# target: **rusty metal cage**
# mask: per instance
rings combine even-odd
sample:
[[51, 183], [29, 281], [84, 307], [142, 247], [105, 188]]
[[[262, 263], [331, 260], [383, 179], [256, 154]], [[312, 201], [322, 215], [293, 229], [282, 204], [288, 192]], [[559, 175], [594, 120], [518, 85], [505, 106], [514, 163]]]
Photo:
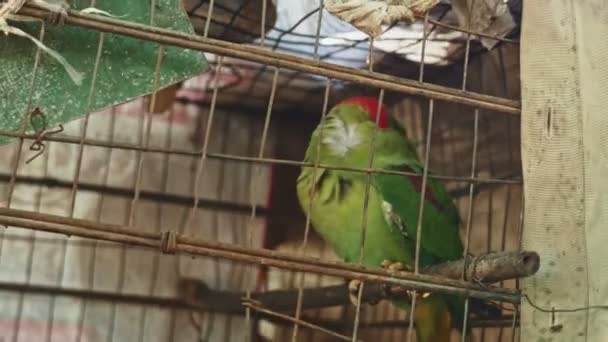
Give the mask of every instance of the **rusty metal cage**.
[[[0, 148], [4, 163], [1, 170], [0, 224], [5, 227], [0, 241], [2, 314], [3, 340], [163, 341], [200, 340], [226, 341], [247, 339], [256, 341], [353, 340], [414, 341], [413, 321], [385, 301], [373, 306], [364, 304], [384, 295], [374, 284], [389, 284], [398, 291], [403, 288], [461, 294], [499, 303], [501, 317], [465, 319], [476, 341], [513, 341], [517, 339], [519, 293], [517, 279], [487, 285], [480, 279], [425, 274], [416, 264], [415, 272], [395, 274], [340, 262], [314, 233], [309, 220], [295, 205], [295, 178], [302, 165], [329, 169], [336, 166], [301, 163], [310, 132], [339, 98], [352, 93], [373, 94], [390, 107], [415, 143], [424, 165], [422, 184], [431, 176], [444, 182], [457, 203], [463, 223], [464, 258], [493, 251], [520, 251], [523, 198], [519, 149], [519, 80], [517, 39], [493, 37], [443, 21], [452, 8], [443, 2], [418, 20], [423, 32], [409, 43], [421, 50], [418, 62], [402, 60], [387, 52], [380, 60], [373, 46], [383, 40], [359, 39], [333, 46], [334, 50], [324, 53], [321, 48], [321, 24], [327, 14], [321, 5], [290, 27], [277, 27], [280, 17], [272, 1], [232, 1], [184, 1], [199, 36], [190, 36], [143, 25], [70, 11], [65, 24], [159, 43], [158, 55], [165, 44], [205, 52], [211, 67], [205, 74], [180, 86], [199, 95], [192, 97], [167, 93], [166, 89], [99, 113], [85, 113], [83, 118], [66, 124], [62, 132], [47, 134], [0, 130], [0, 136], [14, 138], [13, 142]], [[442, 66], [425, 64], [425, 53], [435, 31], [460, 32]], [[359, 291], [357, 307], [344, 300], [344, 280], [364, 280], [371, 292]], [[44, 20], [49, 12], [29, 2], [20, 10], [22, 14]], [[297, 27], [307, 20], [317, 24], [315, 35], [297, 33]], [[476, 36], [494, 39], [500, 43], [489, 52], [476, 41]], [[31, 160], [33, 143], [44, 144], [44, 153]], [[352, 50], [363, 52], [354, 60], [339, 53]], [[356, 172], [407, 174], [370, 168]], [[311, 46], [312, 54], [289, 48], [301, 45]], [[36, 104], [32, 101], [22, 120], [28, 121]], [[36, 83], [23, 94], [32, 97]], [[342, 64], [364, 64], [368, 70]]]

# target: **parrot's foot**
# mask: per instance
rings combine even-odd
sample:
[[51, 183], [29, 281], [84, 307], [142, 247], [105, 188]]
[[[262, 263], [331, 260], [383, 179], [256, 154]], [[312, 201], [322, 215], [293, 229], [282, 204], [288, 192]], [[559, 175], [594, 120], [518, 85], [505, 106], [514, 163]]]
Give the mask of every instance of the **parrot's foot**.
[[[405, 271], [409, 272], [413, 272], [411, 266], [404, 264], [400, 262], [393, 262], [389, 260], [384, 260], [381, 265], [383, 268], [393, 272]], [[431, 294], [427, 292], [419, 292], [412, 290], [406, 290], [406, 293], [410, 300], [415, 296], [419, 299], [425, 299]]]
[[349, 298], [351, 302], [354, 306], [357, 306], [358, 302], [358, 298], [359, 290], [361, 286], [362, 282], [359, 280], [351, 280], [348, 285], [349, 294]]
[[411, 267], [400, 262], [393, 262], [388, 260], [384, 260], [381, 265], [384, 269], [386, 269], [390, 271], [406, 271], [410, 272], [412, 271]]

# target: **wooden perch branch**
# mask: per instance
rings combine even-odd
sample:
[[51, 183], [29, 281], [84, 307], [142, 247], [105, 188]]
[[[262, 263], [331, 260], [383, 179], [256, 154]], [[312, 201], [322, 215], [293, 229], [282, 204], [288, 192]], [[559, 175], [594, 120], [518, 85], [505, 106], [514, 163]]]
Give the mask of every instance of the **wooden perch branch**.
[[501, 252], [491, 253], [479, 256], [472, 256], [459, 260], [431, 266], [424, 269], [423, 273], [438, 275], [453, 279], [460, 279], [464, 273], [464, 279], [488, 284], [510, 279], [525, 277], [530, 276], [536, 273], [540, 267], [540, 257], [536, 252], [526, 251], [517, 251], [515, 252]]
[[[423, 270], [424, 273], [455, 279], [461, 278], [464, 272], [465, 279], [473, 280], [478, 283], [491, 283], [504, 280], [529, 276], [537, 272], [540, 266], [540, 259], [537, 253], [526, 251], [506, 252], [492, 253], [475, 257], [469, 257], [459, 260], [429, 267]], [[180, 281], [179, 288], [180, 297], [191, 305], [205, 310], [235, 313], [243, 311], [244, 293], [217, 291], [208, 288], [204, 283], [195, 279], [185, 278]], [[343, 305], [350, 303], [348, 285], [334, 285], [324, 287], [303, 289], [303, 300], [301, 304], [303, 310]], [[257, 305], [275, 311], [290, 311], [295, 309], [298, 295], [298, 290], [274, 290], [265, 292], [252, 293], [251, 298]], [[400, 286], [388, 286], [383, 283], [368, 283], [363, 287], [362, 302], [369, 303], [377, 302], [383, 299], [405, 295], [408, 289]]]

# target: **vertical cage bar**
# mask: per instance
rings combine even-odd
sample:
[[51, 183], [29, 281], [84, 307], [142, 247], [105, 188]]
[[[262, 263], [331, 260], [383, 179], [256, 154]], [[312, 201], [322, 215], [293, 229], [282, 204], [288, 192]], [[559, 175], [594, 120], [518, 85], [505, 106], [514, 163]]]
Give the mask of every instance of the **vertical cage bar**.
[[[104, 33], [100, 32], [90, 88], [87, 99], [86, 112], [82, 125], [78, 146], [78, 151], [71, 192], [70, 202], [68, 212], [69, 217], [74, 217], [76, 198], [80, 176], [83, 156], [84, 152], [84, 140], [85, 140], [91, 113], [92, 104], [95, 92], [95, 88], [102, 54], [105, 37]], [[57, 282], [57, 286], [61, 286], [64, 280], [67, 259], [66, 258], [68, 243], [68, 238], [64, 237], [61, 242], [60, 247], [60, 267]], [[49, 313], [46, 336], [46, 341], [51, 341], [54, 329], [56, 296], [52, 296], [49, 308]]]
[[319, 12], [316, 31], [315, 36], [315, 40], [313, 54], [313, 60], [319, 60], [318, 50], [319, 48], [320, 35], [323, 18], [324, 2], [324, 0], [320, 0], [319, 11]]
[[[414, 264], [414, 273], [419, 274], [420, 253], [421, 243], [421, 235], [424, 211], [424, 207], [427, 183], [428, 179], [428, 169], [430, 157], [432, 131], [434, 116], [434, 100], [429, 99], [429, 114], [426, 134], [424, 162], [420, 199], [418, 211], [416, 233], [416, 240]], [[417, 291], [412, 291], [411, 307], [409, 317], [409, 323], [407, 339], [408, 342], [412, 341], [412, 339], [414, 328], [414, 315], [416, 304]]]
[[[467, 37], [463, 70], [463, 76], [461, 90], [465, 91], [467, 85], [471, 40], [472, 36], [470, 30], [473, 13], [473, 9], [475, 5], [476, 0], [472, 0], [471, 5], [469, 8], [469, 16], [467, 24]], [[473, 217], [472, 214], [474, 203], [474, 181], [469, 184], [469, 193], [468, 197], [469, 201], [467, 211], [467, 223], [465, 235], [465, 243], [463, 257], [466, 257], [469, 253], [472, 221]], [[479, 109], [476, 108], [474, 112], [474, 130], [473, 149], [471, 167], [471, 174], [473, 178], [476, 173], [476, 165], [477, 153], [478, 137]], [[466, 337], [469, 311], [469, 298], [465, 298], [463, 328], [461, 338], [461, 342], [465, 342]], [[462, 280], [466, 276], [463, 269]]]
[[219, 88], [219, 80], [223, 64], [223, 56], [219, 56], [213, 83], [214, 85], [207, 123], [204, 134], [203, 145], [200, 152], [200, 155], [197, 161], [196, 169], [193, 187], [193, 203], [190, 209], [186, 220], [179, 230], [179, 234], [183, 233], [195, 218], [196, 216], [201, 194], [201, 178], [206, 165], [209, 142], [213, 125], [213, 121], [215, 114], [217, 99]]
[[[230, 279], [230, 284], [236, 284], [237, 288], [242, 288], [246, 287], [244, 283], [245, 278], [244, 277], [245, 272], [243, 270], [248, 266], [234, 262], [231, 270]], [[241, 227], [246, 226], [249, 217], [246, 218], [242, 217], [232, 217], [232, 231], [233, 243], [238, 244], [242, 244], [247, 243], [242, 240], [242, 230], [236, 227]], [[227, 319], [223, 335], [225, 340], [229, 340], [229, 337], [232, 330], [233, 316], [229, 315]], [[251, 187], [244, 187], [242, 193], [235, 188], [233, 195], [236, 197], [242, 195], [246, 198], [251, 196], [252, 191]], [[253, 169], [254, 165], [248, 162], [245, 167], [246, 171], [245, 179], [252, 179], [253, 175]], [[251, 155], [256, 152], [251, 139], [248, 142], [246, 155]], [[253, 136], [253, 131], [251, 125], [248, 125], [248, 136]]]
[[[272, 114], [272, 110], [274, 103], [277, 85], [277, 80], [279, 75], [280, 69], [274, 66], [274, 70], [270, 95], [268, 103], [260, 145], [258, 153], [258, 158], [263, 158], [265, 148], [268, 135], [268, 131]], [[255, 179], [260, 175], [260, 169], [256, 167], [251, 187], [250, 199], [251, 207], [251, 213], [247, 230], [247, 240], [246, 244], [249, 248], [253, 246], [253, 226], [256, 216], [257, 204], [255, 198], [258, 187], [258, 183]], [[248, 304], [245, 308], [246, 341], [252, 341], [252, 331], [253, 327], [251, 321], [251, 308]], [[245, 298], [248, 302], [251, 298], [251, 285], [249, 280], [249, 276], [251, 271], [251, 266], [248, 266], [245, 271], [246, 272], [247, 282]]]
[[[468, 203], [467, 212], [467, 223], [465, 233], [465, 242], [463, 254], [463, 258], [469, 254], [471, 234], [471, 230], [473, 217], [475, 183], [471, 182], [469, 185]], [[479, 109], [474, 109], [474, 128], [473, 145], [471, 167], [471, 177], [475, 177], [477, 165], [477, 157], [479, 134]], [[465, 301], [464, 310], [465, 319], [463, 322], [463, 332], [461, 341], [465, 342], [468, 320], [467, 318], [469, 309], [469, 298], [467, 297]], [[464, 281], [466, 267], [464, 267], [461, 279], [462, 278]]]
[[[27, 239], [28, 250], [26, 260], [26, 284], [31, 284], [32, 273], [33, 269], [33, 260], [36, 244], [36, 238], [37, 232], [32, 230], [30, 235]], [[19, 341], [20, 326], [23, 315], [23, 309], [25, 297], [25, 292], [18, 292], [19, 297], [16, 318], [13, 324], [13, 329], [14, 333], [13, 338], [13, 342]], [[43, 186], [38, 186], [36, 194], [36, 199], [34, 205], [34, 212], [40, 212], [42, 203]], [[43, 175], [45, 178], [48, 174], [49, 158], [50, 143], [47, 149], [47, 153], [43, 153]]]
[[[319, 138], [317, 141], [315, 159], [313, 162], [312, 176], [314, 180], [319, 169], [320, 159], [320, 151], [323, 138], [324, 124], [328, 109], [330, 92], [331, 90], [331, 79], [326, 79], [323, 102], [320, 120], [318, 125], [319, 129]], [[300, 319], [301, 311], [301, 307], [303, 299], [303, 293], [302, 291], [305, 273], [301, 272], [299, 274], [298, 291], [295, 314], [295, 323], [293, 327], [292, 342], [295, 342], [298, 334], [298, 320]], [[299, 247], [298, 253], [304, 253], [305, 249], [307, 245], [310, 232], [311, 222], [310, 212], [312, 211], [313, 201], [309, 201], [308, 210], [306, 216], [304, 236], [302, 242]], [[309, 198], [313, 199], [314, 189], [314, 182], [311, 182], [309, 189]]]
[[470, 50], [472, 34], [471, 33], [471, 24], [473, 13], [473, 8], [475, 8], [476, 0], [471, 0], [471, 4], [469, 8], [469, 15], [467, 25], [467, 39], [466, 43], [463, 70], [463, 76], [461, 90], [465, 91], [466, 90], [468, 74], [468, 69], [470, 54]]
[[[219, 165], [219, 171], [217, 185], [215, 190], [216, 194], [221, 201], [224, 197], [222, 193], [225, 183], [225, 175], [226, 161], [221, 161]], [[205, 314], [206, 318], [205, 323], [206, 328], [204, 336], [199, 337], [204, 341], [209, 341], [210, 338], [213, 331], [216, 314], [213, 312], [209, 312]], [[230, 121], [228, 119], [224, 119], [222, 130], [223, 134], [223, 137], [220, 148], [223, 154], [227, 152], [229, 138], [229, 125]], [[221, 288], [220, 273], [221, 275], [220, 262], [219, 258], [213, 258], [213, 270], [215, 282], [214, 286], [217, 289]], [[219, 213], [214, 212], [212, 217], [213, 237], [213, 241], [220, 241], [219, 224]]]
[[262, 48], [265, 44], [266, 19], [267, 9], [267, 0], [261, 0], [262, 2], [262, 11], [261, 16], [260, 41], [260, 45]]
[[[157, 57], [154, 75], [153, 86], [153, 92], [147, 109], [141, 114], [142, 122], [145, 126], [139, 144], [144, 149], [137, 152], [136, 157], [136, 163], [137, 167], [135, 173], [135, 177], [133, 185], [133, 197], [127, 209], [127, 226], [131, 227], [135, 225], [135, 217], [137, 210], [141, 188], [141, 181], [143, 169], [143, 165], [145, 158], [145, 151], [149, 146], [152, 122], [152, 117], [151, 113], [157, 98], [160, 79], [160, 71], [163, 60], [164, 47], [160, 45], [157, 50]], [[123, 293], [126, 275], [126, 254], [127, 250], [126, 246], [122, 246], [120, 250], [119, 259], [119, 266], [118, 273], [119, 277], [116, 292]], [[111, 341], [115, 341], [115, 329], [117, 322], [117, 304], [113, 302], [111, 311], [110, 326], [108, 337]], [[154, 20], [153, 13], [150, 21]], [[151, 7], [155, 7], [154, 0]]]
[[[486, 236], [486, 247], [485, 252], [490, 253], [492, 249], [492, 241], [494, 237], [493, 220], [494, 222], [494, 205], [495, 189], [491, 188], [486, 191], [487, 195], [487, 209], [488, 211], [486, 223], [487, 227]], [[487, 150], [486, 157], [488, 161], [488, 169], [491, 177], [495, 176], [494, 164], [494, 160], [492, 150], [489, 146], [485, 149]], [[484, 341], [486, 337], [487, 327], [481, 327], [480, 330], [481, 340]], [[490, 125], [487, 119], [487, 116], [483, 116], [484, 120], [486, 131], [490, 131]], [[498, 335], [497, 340], [501, 342], [502, 327], [500, 327]], [[505, 224], [508, 210], [506, 208], [504, 218], [505, 216]], [[500, 286], [502, 287], [503, 282], [500, 282]], [[481, 73], [482, 78], [484, 73]]]
[[[88, 268], [90, 270], [88, 282], [90, 288], [94, 287], [96, 276], [96, 259], [99, 248], [99, 241], [95, 240], [92, 247], [92, 253]], [[80, 319], [79, 320], [76, 340], [80, 341], [84, 332], [84, 326], [88, 301], [83, 299], [82, 306], [78, 308], [80, 313], [79, 315]], [[107, 166], [102, 175], [102, 183], [104, 186], [108, 184], [109, 180], [109, 173], [112, 157], [113, 148], [106, 148], [107, 153], [106, 154]], [[113, 107], [110, 114], [111, 115], [108, 134], [108, 140], [113, 142], [116, 128], [116, 109]], [[106, 196], [102, 193], [98, 202], [97, 202], [95, 218], [97, 223], [101, 221], [102, 211]]]
[[203, 35], [204, 38], [208, 38], [208, 36], [210, 25], [211, 19], [213, 14], [214, 4], [214, 0], [210, 0], [209, 2], [209, 6], [206, 21], [205, 19], [205, 23]]
[[[33, 95], [36, 88], [41, 55], [41, 51], [40, 47], [37, 47], [33, 66], [31, 83], [27, 92], [27, 103], [19, 131], [21, 136], [23, 136], [27, 129], [31, 113], [33, 100]], [[14, 151], [12, 163], [10, 179], [7, 191], [6, 207], [11, 208], [12, 200], [16, 183], [16, 179], [23, 149], [24, 139], [23, 137], [19, 137]], [[5, 231], [8, 227], [1, 229], [0, 232], [0, 261], [2, 257]], [[41, 20], [41, 26], [39, 36], [39, 41], [43, 43], [46, 30], [45, 22]]]
[[[157, 56], [154, 74], [153, 86], [153, 90], [147, 110], [143, 111], [141, 115], [142, 124], [146, 123], [139, 143], [144, 150], [148, 148], [150, 140], [152, 121], [151, 113], [155, 105], [158, 93], [157, 91], [160, 83], [160, 71], [163, 61], [164, 49], [164, 45], [159, 45], [157, 52]], [[137, 168], [135, 172], [135, 177], [133, 185], [134, 191], [133, 197], [127, 209], [127, 226], [133, 226], [135, 223], [135, 217], [140, 193], [142, 172], [145, 155], [144, 151], [139, 151], [136, 155], [136, 162]], [[121, 247], [119, 257], [119, 262], [117, 292], [122, 293], [124, 287], [126, 274], [126, 246]], [[115, 329], [117, 322], [117, 304], [112, 302], [110, 320], [110, 326], [108, 330], [108, 341], [115, 341]], [[155, 25], [156, 0], [151, 0], [150, 21], [150, 25]], [[140, 331], [140, 340], [143, 333], [144, 331]]]
[[[142, 113], [142, 117], [145, 122], [145, 129], [144, 136], [142, 140], [142, 146], [144, 150], [148, 149], [150, 142], [151, 128], [153, 119], [151, 113], [155, 107], [160, 81], [160, 70], [163, 62], [164, 48], [161, 44], [157, 51], [157, 57], [153, 85], [153, 92], [147, 109], [145, 113]], [[141, 181], [143, 169], [143, 164], [145, 159], [145, 155], [144, 151], [138, 151], [136, 159], [137, 163], [136, 176], [134, 182], [134, 195], [128, 210], [128, 226], [133, 226], [135, 223], [135, 218], [141, 190]]]
[[[371, 172], [366, 172], [366, 186], [363, 201], [362, 224], [361, 230], [358, 263], [362, 264], [364, 257], [364, 249], [367, 236], [369, 201], [369, 196], [371, 188]], [[355, 316], [353, 326], [352, 341], [354, 342], [358, 340], [358, 332], [360, 320], [360, 316], [361, 302], [364, 285], [364, 282], [360, 282], [357, 295], [357, 301], [355, 311]], [[372, 168], [375, 155], [376, 143], [376, 138], [378, 133], [378, 129], [373, 129], [370, 144], [370, 150], [368, 162], [368, 168]], [[376, 113], [375, 122], [376, 127], [379, 125], [380, 113], [383, 105], [385, 90], [381, 88], [378, 98], [378, 105]], [[373, 59], [371, 55], [373, 50], [373, 39], [370, 42], [370, 54], [369, 58], [370, 64], [370, 72], [373, 68]]]
[[[148, 289], [148, 293], [151, 297], [153, 295], [158, 282], [158, 278], [160, 270], [160, 254], [154, 252], [153, 259], [153, 267], [150, 278], [150, 285]], [[164, 154], [162, 159], [161, 184], [161, 192], [166, 193], [168, 192], [170, 161], [170, 154]], [[169, 149], [172, 147], [174, 122], [173, 118], [174, 114], [174, 110], [171, 110], [169, 120], [165, 134], [165, 148]], [[144, 342], [146, 327], [146, 323], [149, 311], [149, 308], [146, 306], [142, 308], [142, 313], [139, 324], [140, 336], [139, 342]], [[162, 203], [158, 203], [156, 207], [156, 231], [160, 234], [163, 224], [164, 210], [164, 206]], [[150, 104], [150, 108], [155, 108], [154, 104]]]
[[514, 311], [513, 312], [513, 317], [511, 327], [511, 342], [515, 342], [518, 336], [518, 334], [516, 334], [516, 326], [518, 318], [519, 312], [519, 308], [520, 307], [516, 306]]
[[[37, 47], [35, 55], [31, 84], [28, 91], [28, 98], [20, 131], [22, 134], [26, 131], [30, 114], [30, 109], [32, 105], [33, 94], [36, 86], [36, 82], [40, 63], [41, 49]], [[24, 138], [19, 138], [16, 148], [14, 150], [11, 172], [7, 194], [6, 208], [10, 208], [12, 203], [12, 198], [15, 186], [17, 173], [23, 146]], [[18, 342], [20, 322], [22, 315], [24, 297], [24, 293], [20, 293], [19, 298], [17, 312], [17, 318], [13, 325], [13, 341]], [[32, 237], [32, 245], [28, 253], [28, 269], [26, 275], [28, 284], [31, 278], [31, 272], [35, 242], [35, 234]], [[0, 231], [0, 260], [1, 260], [6, 231], [7, 227], [3, 227]], [[38, 41], [43, 42], [45, 34], [45, 24], [42, 20]], [[48, 153], [46, 153], [45, 160], [45, 173], [48, 165]]]
[[[202, 191], [201, 180], [206, 164], [210, 137], [216, 110], [217, 98], [219, 90], [219, 80], [222, 71], [224, 56], [217, 56], [217, 60], [216, 69], [212, 79], [213, 88], [207, 123], [204, 132], [203, 144], [200, 150], [199, 155], [194, 166], [195, 172], [193, 184], [191, 184], [193, 201], [192, 205], [188, 211], [182, 223], [178, 229], [178, 234], [183, 234], [188, 228], [196, 217], [198, 210], [198, 206]], [[175, 257], [175, 267], [176, 277], [179, 279], [182, 275], [180, 257]], [[177, 315], [173, 315], [172, 326], [175, 327], [177, 318]], [[170, 334], [174, 338], [175, 330]]]
[[373, 66], [374, 62], [373, 58], [374, 42], [374, 38], [370, 38], [369, 41], [368, 49], [368, 53], [366, 61], [368, 65], [368, 71], [373, 72]]
[[419, 82], [423, 82], [424, 78], [425, 62], [426, 46], [428, 37], [430, 36], [430, 32], [428, 30], [429, 15], [429, 11], [428, 10], [425, 14], [424, 18], [423, 29], [423, 35], [421, 51], [421, 59], [419, 69]]

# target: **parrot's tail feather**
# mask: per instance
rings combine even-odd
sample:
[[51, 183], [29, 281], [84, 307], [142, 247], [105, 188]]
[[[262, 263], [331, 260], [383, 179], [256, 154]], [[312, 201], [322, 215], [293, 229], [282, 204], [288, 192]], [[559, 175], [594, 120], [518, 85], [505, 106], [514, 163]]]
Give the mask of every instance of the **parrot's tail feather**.
[[416, 305], [414, 313], [414, 319], [416, 330], [417, 341], [422, 342], [449, 342], [452, 328], [452, 321], [451, 316], [445, 301], [440, 295], [431, 295]]

